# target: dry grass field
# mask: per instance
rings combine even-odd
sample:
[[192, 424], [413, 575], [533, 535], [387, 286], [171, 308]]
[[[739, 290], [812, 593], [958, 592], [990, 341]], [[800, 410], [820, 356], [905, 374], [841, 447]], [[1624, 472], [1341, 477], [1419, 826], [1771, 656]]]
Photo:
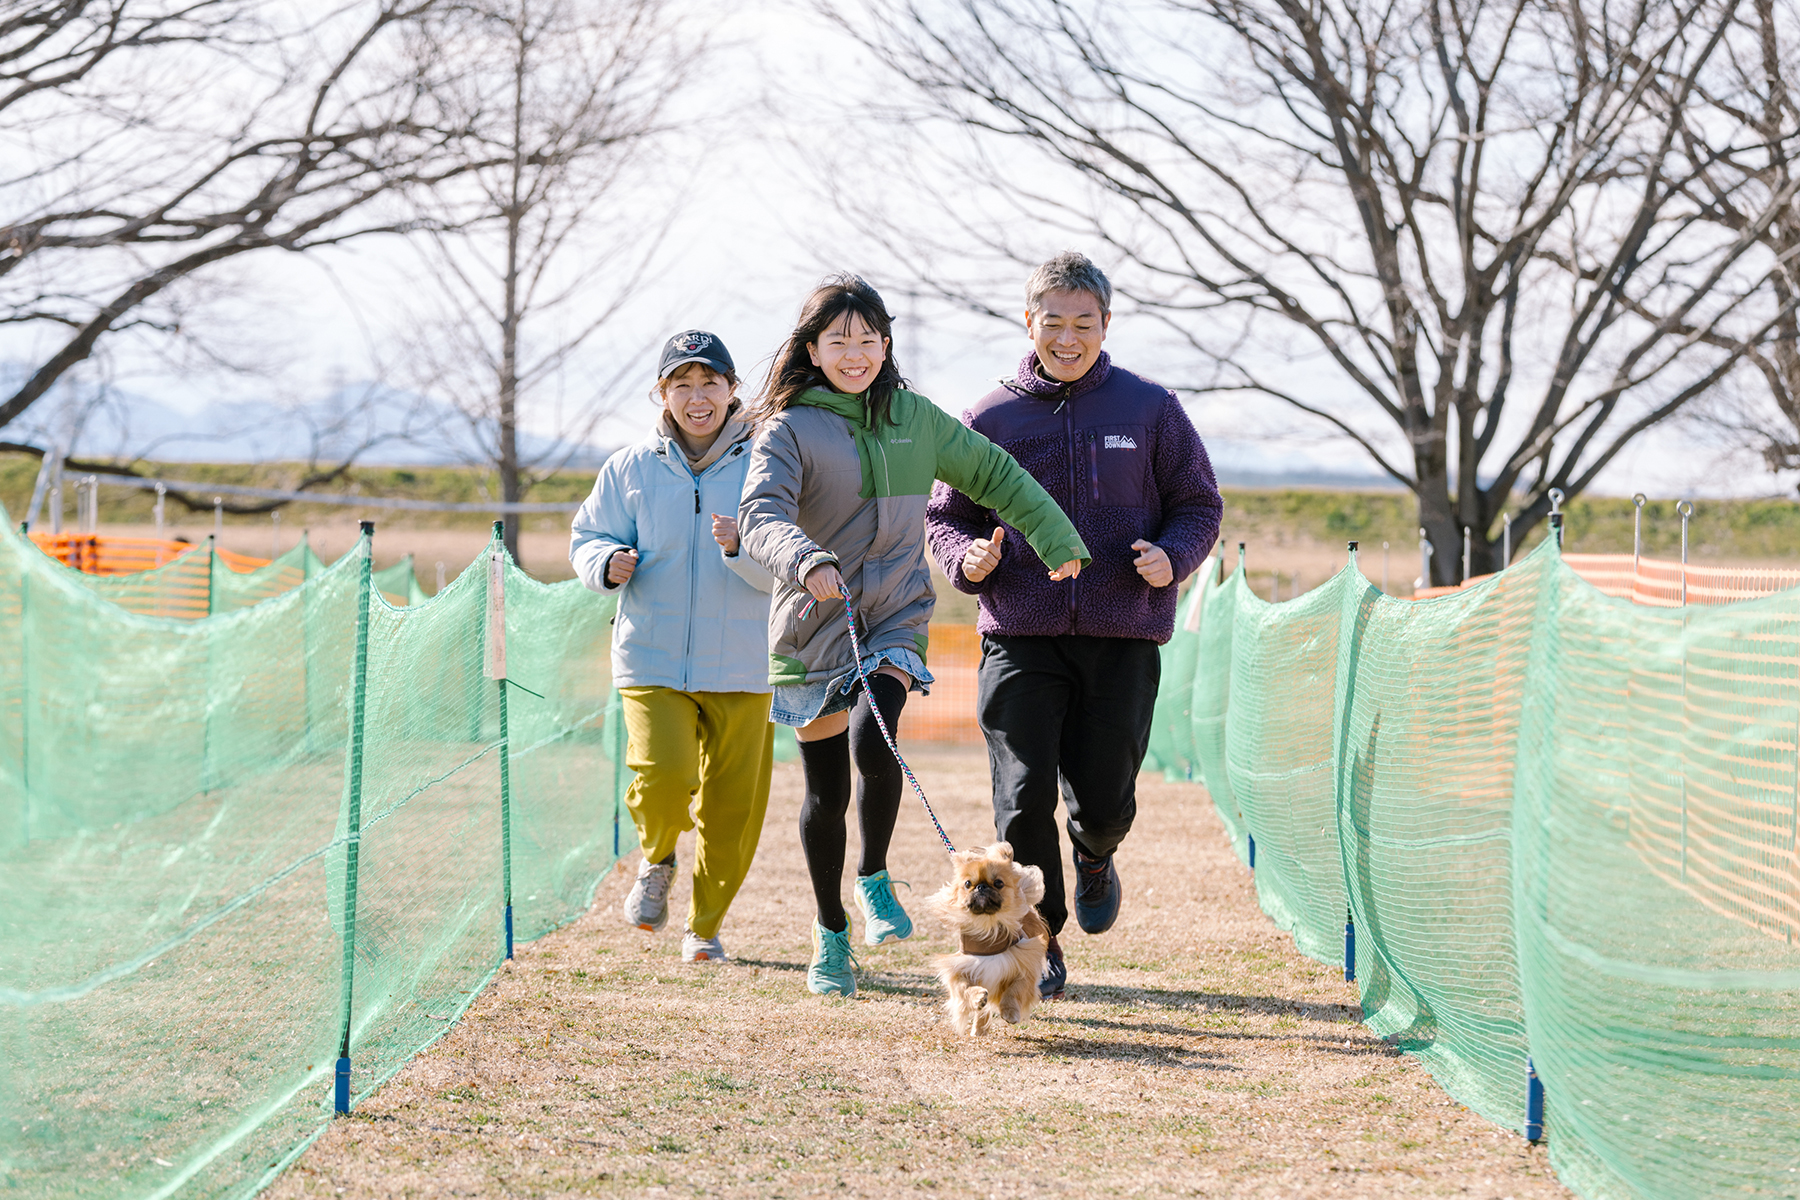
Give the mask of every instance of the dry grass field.
[[[804, 988], [810, 909], [795, 827], [801, 785], [796, 764], [780, 765], [759, 859], [722, 933], [734, 963], [687, 966], [678, 957], [686, 884], [677, 887], [670, 927], [655, 936], [624, 927], [617, 914], [636, 856], [612, 872], [583, 920], [527, 946], [452, 1031], [322, 1137], [266, 1194], [271, 1197], [850, 1196], [1564, 1196], [1542, 1153], [1451, 1102], [1417, 1066], [1359, 1026], [1356, 993], [1335, 970], [1302, 959], [1257, 909], [1248, 871], [1233, 857], [1202, 789], [1142, 778], [1138, 829], [1119, 854], [1128, 897], [1118, 927], [1099, 938], [1068, 928], [1069, 993], [1019, 1026], [977, 1043], [945, 1029], [929, 961], [949, 940], [928, 927], [902, 945], [862, 950], [861, 992], [852, 1000], [814, 998]], [[908, 754], [955, 840], [976, 845], [991, 834], [984, 755], [918, 746]], [[942, 883], [945, 863], [923, 815], [909, 797], [889, 866], [921, 895]]]

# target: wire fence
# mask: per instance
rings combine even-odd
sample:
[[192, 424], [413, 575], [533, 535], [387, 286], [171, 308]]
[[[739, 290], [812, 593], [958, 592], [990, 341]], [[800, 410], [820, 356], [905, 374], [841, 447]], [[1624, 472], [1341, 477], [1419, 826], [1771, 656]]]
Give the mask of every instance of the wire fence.
[[[1425, 603], [1384, 597], [1351, 566], [1312, 593], [1278, 605], [1255, 596], [1241, 568], [1222, 581], [1210, 570], [1188, 598], [1164, 660], [1151, 757], [1169, 776], [1203, 780], [1255, 881], [1260, 904], [1309, 957], [1342, 966], [1358, 982], [1367, 1023], [1423, 1062], [1450, 1094], [1497, 1124], [1547, 1141], [1561, 1179], [1582, 1196], [1796, 1195], [1800, 1188], [1800, 955], [1800, 591], [1714, 607], [1671, 608], [1608, 596], [1582, 575], [1616, 561], [1564, 561], [1553, 539], [1505, 572]], [[1644, 598], [1643, 572], [1610, 588]]]
[[55, 562], [10, 529], [0, 539], [0, 1190], [42, 1196], [245, 1196], [255, 1192], [344, 1110], [450, 1027], [518, 940], [534, 937], [585, 912], [600, 876], [636, 839], [619, 801], [627, 775], [607, 667], [612, 604], [576, 583], [542, 585], [516, 569], [497, 542], [437, 597], [400, 607], [386, 600], [372, 570], [370, 541], [328, 568], [281, 560], [232, 580], [243, 603], [213, 603], [211, 615], [155, 615], [166, 580], [121, 593], [130, 577], [85, 575]]
[[[152, 570], [108, 575], [73, 570], [96, 546], [35, 544], [7, 530], [0, 548], [0, 1183], [29, 1195], [252, 1195], [325, 1126], [453, 1024], [511, 948], [584, 912], [600, 875], [636, 842], [622, 811], [624, 737], [607, 671], [613, 603], [571, 581], [547, 586], [518, 571], [497, 541], [432, 599], [418, 593], [409, 564], [374, 572], [369, 541], [328, 567], [303, 546], [260, 566], [192, 546]], [[1352, 568], [1298, 599], [1274, 605], [1210, 571], [1188, 595], [1166, 652], [1152, 745], [1154, 766], [1207, 784], [1266, 909], [1305, 953], [1353, 972], [1371, 1025], [1422, 1060], [1452, 1095], [1503, 1126], [1546, 1136], [1561, 1177], [1583, 1195], [1794, 1194], [1800, 1081], [1800, 592], [1704, 608], [1702, 597], [1785, 583], [1779, 572], [1687, 581], [1689, 606], [1666, 608], [1667, 572], [1634, 556], [1559, 556], [1549, 543], [1508, 571], [1426, 603], [1386, 598]], [[971, 627], [932, 628], [933, 694], [908, 703], [903, 738], [979, 743], [975, 706], [980, 640]]]

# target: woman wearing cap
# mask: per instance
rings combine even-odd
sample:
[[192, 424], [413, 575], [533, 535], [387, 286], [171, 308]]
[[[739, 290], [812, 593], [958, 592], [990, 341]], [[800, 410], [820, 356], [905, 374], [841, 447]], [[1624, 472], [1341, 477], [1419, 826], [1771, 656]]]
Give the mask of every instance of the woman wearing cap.
[[628, 923], [654, 933], [665, 924], [678, 835], [697, 829], [692, 895], [682, 953], [687, 962], [725, 959], [718, 934], [727, 910], [748, 872], [758, 843], [769, 793], [773, 745], [765, 638], [772, 578], [740, 551], [736, 513], [749, 460], [753, 427], [738, 412], [735, 365], [722, 342], [710, 333], [692, 329], [672, 337], [662, 351], [654, 396], [663, 412], [651, 437], [609, 457], [573, 523], [570, 560], [583, 582], [595, 592], [620, 594], [612, 647], [613, 679], [621, 694], [628, 740], [627, 765], [637, 773], [626, 798], [645, 855], [623, 909]]
[[[927, 625], [936, 601], [925, 555], [924, 517], [934, 480], [942, 480], [994, 509], [1025, 537], [1040, 566], [1056, 579], [1073, 577], [1090, 556], [1075, 529], [1052, 497], [1005, 452], [905, 385], [891, 351], [891, 320], [877, 291], [860, 278], [843, 274], [814, 289], [771, 369], [740, 514], [746, 553], [779, 577], [768, 619], [770, 683], [776, 688], [772, 719], [796, 728], [805, 785], [799, 828], [817, 905], [807, 987], [817, 994], [854, 995], [848, 920], [841, 897], [853, 768], [861, 842], [854, 892], [867, 946], [908, 937], [913, 925], [895, 895], [885, 860], [901, 800], [901, 770], [879, 727], [896, 732], [908, 690], [924, 690], [933, 680], [926, 667]], [[846, 621], [846, 594], [858, 620], [863, 658], [859, 669]]]

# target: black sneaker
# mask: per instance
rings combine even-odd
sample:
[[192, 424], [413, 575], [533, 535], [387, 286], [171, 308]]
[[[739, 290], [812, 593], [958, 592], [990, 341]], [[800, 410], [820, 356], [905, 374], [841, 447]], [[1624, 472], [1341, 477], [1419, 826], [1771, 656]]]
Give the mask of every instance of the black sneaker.
[[1077, 921], [1081, 929], [1088, 934], [1103, 933], [1112, 927], [1118, 914], [1121, 900], [1121, 883], [1111, 855], [1098, 859], [1087, 857], [1078, 846], [1072, 851], [1076, 875], [1075, 905]]
[[1039, 982], [1040, 998], [1047, 1000], [1063, 999], [1067, 976], [1066, 967], [1061, 949], [1056, 936], [1052, 935], [1049, 939], [1046, 959], [1042, 975]]

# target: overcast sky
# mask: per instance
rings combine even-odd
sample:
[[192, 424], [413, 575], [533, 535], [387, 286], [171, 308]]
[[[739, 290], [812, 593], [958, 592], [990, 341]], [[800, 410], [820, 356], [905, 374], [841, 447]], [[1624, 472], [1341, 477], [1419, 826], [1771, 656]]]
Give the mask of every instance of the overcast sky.
[[[637, 385], [594, 439], [617, 445], [647, 432], [655, 413], [648, 398], [654, 347], [682, 327], [708, 328], [725, 339], [752, 387], [810, 287], [827, 270], [857, 270], [882, 290], [898, 320], [895, 353], [918, 389], [957, 412], [1011, 371], [1029, 345], [1018, 322], [1003, 323], [922, 299], [881, 249], [876, 232], [833, 210], [816, 171], [841, 161], [846, 179], [875, 157], [867, 139], [882, 138], [881, 152], [894, 153], [893, 134], [856, 115], [854, 99], [883, 84], [861, 52], [796, 3], [704, 4], [695, 19], [708, 25], [715, 47], [683, 109], [684, 142], [652, 183], [651, 205], [680, 209], [657, 270], [565, 382], [570, 399], [580, 399], [627, 357], [642, 358]], [[395, 239], [371, 239], [308, 260], [274, 254], [236, 264], [212, 284], [211, 314], [271, 369], [263, 378], [166, 370], [147, 363], [125, 363], [117, 384], [191, 412], [219, 398], [300, 400], [390, 372], [408, 301], [422, 284], [415, 257]], [[1297, 423], [1274, 402], [1238, 397], [1191, 402], [1190, 410], [1218, 465], [1239, 473], [1302, 470], [1372, 473], [1376, 468], [1356, 446]], [[1701, 444], [1692, 430], [1673, 426], [1628, 448], [1602, 478], [1598, 492], [1659, 495], [1770, 494], [1785, 486], [1747, 462]], [[1108, 343], [1117, 361], [1165, 383], [1179, 384], [1202, 373], [1148, 322], [1121, 311]], [[1022, 310], [1022, 278], [997, 282], [989, 303], [1005, 311]], [[899, 169], [884, 185], [903, 197], [910, 182]], [[1044, 234], [1044, 253], [1062, 248], [1063, 239]]]

